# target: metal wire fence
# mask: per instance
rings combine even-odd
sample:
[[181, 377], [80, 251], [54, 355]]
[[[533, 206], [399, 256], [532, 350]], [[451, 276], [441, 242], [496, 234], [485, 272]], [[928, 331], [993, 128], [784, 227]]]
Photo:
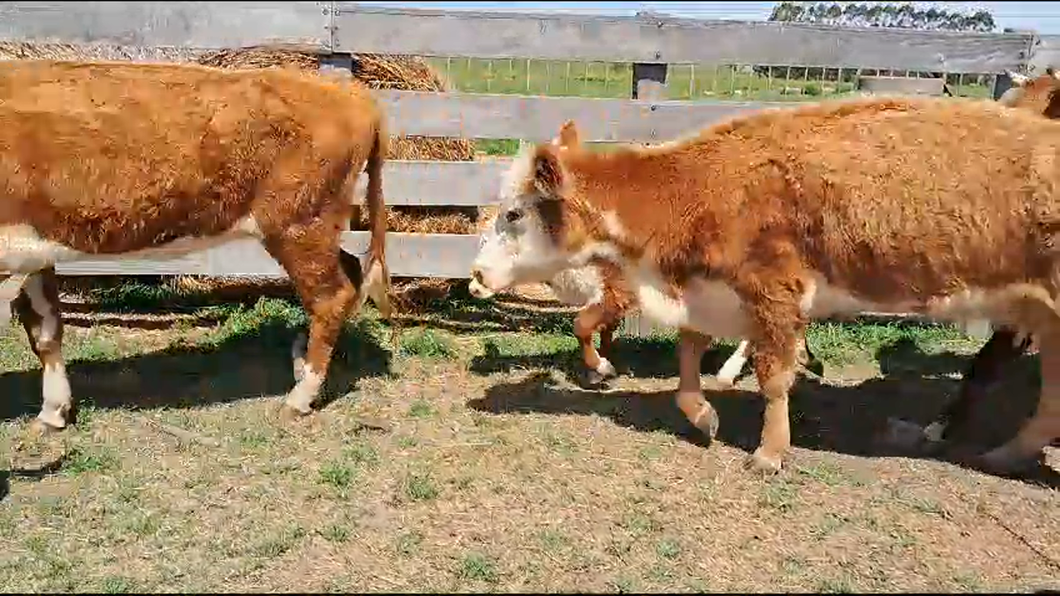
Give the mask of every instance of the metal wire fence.
[[[703, 64], [673, 64], [668, 67], [667, 98], [673, 100], [713, 100], [807, 101], [859, 93], [859, 83], [864, 77], [891, 76], [914, 78], [944, 79], [950, 93], [959, 97], [990, 97], [994, 74], [899, 71], [878, 69], [828, 68], [793, 65]], [[628, 98], [632, 87], [633, 68], [627, 63], [555, 61], [516, 59], [428, 58], [430, 65], [443, 76], [452, 90], [460, 92], [608, 98]]]

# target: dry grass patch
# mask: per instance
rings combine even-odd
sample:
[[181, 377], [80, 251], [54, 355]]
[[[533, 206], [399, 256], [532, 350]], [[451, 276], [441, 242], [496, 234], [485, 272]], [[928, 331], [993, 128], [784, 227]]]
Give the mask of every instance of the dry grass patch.
[[[370, 313], [346, 329], [332, 370], [331, 403], [308, 419], [286, 425], [276, 418], [280, 394], [291, 386], [288, 346], [305, 317], [290, 301], [267, 299], [250, 305], [214, 307], [214, 323], [144, 333], [114, 326], [75, 329], [67, 349], [74, 390], [84, 404], [78, 423], [51, 440], [67, 455], [59, 471], [35, 479], [10, 473], [0, 511], [0, 583], [10, 591], [597, 591], [1010, 591], [1057, 587], [1056, 536], [1060, 535], [1060, 503], [1055, 488], [1026, 480], [997, 478], [942, 462], [895, 457], [872, 445], [873, 431], [891, 414], [924, 421], [956, 385], [952, 376], [979, 345], [948, 329], [879, 325], [815, 327], [809, 339], [827, 361], [825, 382], [801, 378], [792, 397], [794, 453], [782, 475], [762, 480], [740, 467], [760, 428], [761, 401], [746, 378], [738, 390], [711, 394], [723, 423], [718, 442], [706, 446], [671, 402], [676, 378], [673, 337], [619, 340], [616, 364], [630, 372], [608, 393], [580, 391], [571, 381], [578, 361], [567, 314], [551, 314], [518, 307], [456, 302], [390, 341], [389, 330]], [[13, 449], [39, 404], [39, 373], [18, 328], [0, 334], [0, 390], [8, 397], [0, 430], [0, 469], [12, 468], [23, 455]], [[1008, 403], [1033, 403], [1032, 375], [1021, 365], [998, 393]], [[703, 369], [712, 373], [732, 348], [723, 344], [707, 358]], [[160, 424], [186, 431], [178, 437]], [[482, 319], [466, 329], [460, 321]]]

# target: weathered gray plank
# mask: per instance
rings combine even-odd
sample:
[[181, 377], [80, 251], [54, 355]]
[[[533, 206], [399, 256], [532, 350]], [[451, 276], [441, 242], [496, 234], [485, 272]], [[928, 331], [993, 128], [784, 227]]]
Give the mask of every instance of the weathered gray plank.
[[888, 94], [921, 95], [942, 96], [945, 82], [943, 78], [923, 78], [876, 76], [859, 77], [858, 84], [860, 90], [874, 94]]
[[498, 58], [528, 58], [570, 60], [595, 60], [621, 62], [724, 63], [880, 68], [959, 72], [998, 72], [1016, 67], [1027, 59], [1033, 37], [1031, 33], [981, 33], [918, 31], [906, 29], [846, 29], [815, 25], [760, 22], [714, 21], [653, 16], [637, 17], [424, 10], [368, 7], [351, 2], [338, 2], [335, 39], [336, 51]]
[[[383, 189], [385, 201], [389, 205], [418, 206], [479, 206], [495, 201], [500, 178], [510, 163], [511, 159], [493, 159], [480, 161], [457, 162], [413, 161], [389, 161], [384, 164]], [[367, 175], [361, 174], [355, 192], [358, 202], [363, 202], [367, 183]]]
[[1046, 68], [1052, 66], [1060, 70], [1060, 35], [1043, 35], [1039, 37], [1040, 42], [1034, 49], [1029, 64], [1032, 70], [1032, 74], [1036, 75], [1044, 73]]
[[242, 2], [0, 2], [0, 39], [18, 39], [75, 43], [106, 43], [136, 46], [189, 46], [201, 48], [225, 48], [270, 43], [288, 43], [330, 49], [332, 17], [330, 13], [331, 2]]
[[574, 119], [586, 142], [657, 141], [675, 137], [716, 121], [741, 113], [774, 107], [789, 108], [797, 106], [794, 102], [674, 101], [653, 102], [637, 100], [418, 92], [410, 91], [378, 90], [374, 93], [382, 101], [392, 134], [459, 137], [475, 139], [494, 138], [512, 138], [543, 142], [553, 137], [566, 119]]
[[[64, 275], [176, 275], [181, 274], [221, 276], [287, 277], [283, 270], [259, 243], [253, 240], [239, 240], [177, 259], [159, 260], [124, 258], [100, 258], [60, 264], [57, 268], [58, 273]], [[456, 235], [389, 233], [387, 237], [387, 262], [393, 276], [407, 277], [468, 278], [471, 263], [478, 246], [478, 238], [473, 235]], [[351, 253], [362, 255], [366, 252], [370, 238], [368, 232], [345, 232], [342, 245]]]

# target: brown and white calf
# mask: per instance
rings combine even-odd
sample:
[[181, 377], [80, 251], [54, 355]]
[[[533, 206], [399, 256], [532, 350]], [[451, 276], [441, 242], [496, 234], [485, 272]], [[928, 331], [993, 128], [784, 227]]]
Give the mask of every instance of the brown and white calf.
[[[192, 65], [10, 61], [0, 71], [0, 270], [7, 275], [8, 298], [17, 291], [13, 306], [43, 367], [43, 406], [33, 425], [38, 429], [64, 428], [73, 402], [60, 350], [63, 332], [54, 266], [81, 259], [171, 258], [240, 238], [256, 238], [289, 275], [310, 318], [308, 342], [296, 341], [293, 387], [284, 402], [284, 415], [309, 413], [325, 379], [334, 346], [346, 317], [369, 296], [389, 317], [389, 277], [384, 254], [385, 222], [380, 174], [388, 142], [382, 112], [366, 88], [356, 83], [283, 69], [224, 70]], [[341, 251], [340, 234], [350, 226], [352, 185], [365, 167], [369, 178], [366, 200], [372, 222], [367, 276], [356, 256]]]
[[[565, 269], [544, 283], [562, 304], [580, 307], [574, 322], [574, 335], [578, 340], [585, 369], [580, 381], [584, 388], [597, 388], [618, 375], [611, 360], [614, 335], [623, 317], [637, 308], [637, 297], [625, 279], [619, 266], [606, 259], [596, 257], [583, 267]], [[723, 386], [733, 386], [749, 357], [750, 341], [743, 338], [729, 357], [717, 371], [716, 380]], [[469, 282], [469, 291], [478, 298], [486, 298], [493, 295], [473, 279]], [[804, 364], [811, 368], [820, 367], [804, 339]], [[495, 226], [496, 213], [484, 220], [481, 229], [487, 230]], [[600, 336], [600, 349], [595, 347], [594, 336], [598, 332]], [[480, 242], [486, 241], [486, 235], [480, 233]], [[564, 132], [572, 131], [564, 127]]]
[[766, 404], [761, 440], [747, 464], [761, 470], [778, 471], [791, 443], [787, 396], [794, 380], [798, 341], [809, 320], [867, 311], [922, 314], [942, 320], [988, 319], [1037, 337], [1044, 381], [1037, 411], [1012, 440], [982, 456], [982, 465], [1000, 471], [1024, 462], [1060, 434], [1060, 316], [1055, 305], [1060, 286], [1060, 197], [1054, 189], [1060, 181], [1060, 123], [986, 101], [930, 98], [881, 98], [840, 101], [752, 113], [712, 126], [689, 138], [656, 147], [596, 152], [539, 145], [523, 153], [512, 165], [500, 192], [502, 213], [477, 254], [470, 276], [492, 293], [516, 284], [539, 282], [600, 256], [620, 265], [636, 290], [642, 312], [659, 321], [682, 328], [681, 377], [676, 401], [698, 428], [716, 428], [717, 413], [703, 398], [698, 375], [698, 360], [712, 336], [747, 337], [756, 346], [755, 370]]

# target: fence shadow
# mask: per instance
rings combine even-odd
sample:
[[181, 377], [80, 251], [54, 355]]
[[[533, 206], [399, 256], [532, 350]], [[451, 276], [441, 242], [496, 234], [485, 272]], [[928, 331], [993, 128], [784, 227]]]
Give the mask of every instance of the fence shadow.
[[[967, 358], [953, 354], [926, 354], [909, 344], [893, 346], [881, 351], [880, 358], [891, 374], [850, 386], [828, 385], [800, 375], [790, 397], [792, 445], [806, 449], [872, 457], [896, 456], [947, 459], [945, 455], [909, 454], [880, 441], [891, 417], [927, 424], [957, 392], [960, 381], [940, 375], [963, 370]], [[674, 402], [674, 390], [641, 392], [635, 391], [590, 392], [563, 388], [552, 383], [548, 372], [543, 370], [519, 382], [501, 382], [488, 389], [484, 397], [467, 402], [470, 408], [489, 413], [513, 413], [530, 412], [557, 415], [602, 415], [620, 425], [646, 432], [664, 430], [695, 445], [707, 447], [707, 439], [687, 421]], [[961, 437], [983, 452], [1013, 436], [1024, 419], [1034, 410], [1038, 393], [1033, 373], [1037, 358], [1025, 357], [1008, 369], [1004, 383], [986, 399], [977, 405], [966, 435]], [[706, 392], [718, 412], [722, 424], [716, 439], [750, 453], [758, 444], [764, 403], [759, 393], [737, 389]], [[1042, 463], [1035, 469], [1018, 477], [1026, 482], [1060, 488], [1060, 473]], [[964, 465], [951, 458], [947, 460], [956, 465]]]
[[[77, 361], [68, 363], [68, 373], [76, 404], [80, 406], [91, 405], [98, 408], [136, 410], [166, 407], [193, 407], [265, 396], [279, 396], [290, 390], [294, 382], [290, 347], [298, 331], [279, 321], [266, 321], [263, 325], [241, 335], [236, 335], [210, 347], [184, 346], [107, 361]], [[358, 327], [351, 325], [345, 329], [335, 350], [320, 402], [324, 405], [353, 389], [361, 378], [389, 374], [391, 370], [391, 352]], [[11, 420], [27, 414], [36, 415], [41, 405], [41, 369], [36, 368], [0, 374], [0, 420]]]

